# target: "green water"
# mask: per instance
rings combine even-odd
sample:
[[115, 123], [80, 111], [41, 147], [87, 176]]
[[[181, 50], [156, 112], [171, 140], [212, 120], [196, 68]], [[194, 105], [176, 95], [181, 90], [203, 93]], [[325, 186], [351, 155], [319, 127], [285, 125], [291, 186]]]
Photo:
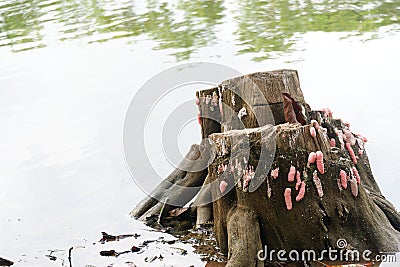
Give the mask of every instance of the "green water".
[[384, 32], [394, 33], [400, 31], [399, 22], [400, 12], [399, 1], [255, 1], [243, 0], [232, 2], [224, 1], [146, 1], [49, 1], [31, 0], [27, 1], [0, 1], [0, 45], [16, 52], [45, 47], [55, 43], [77, 41], [82, 43], [105, 42], [121, 38], [127, 43], [132, 45], [143, 39], [156, 41], [155, 49], [169, 49], [178, 61], [190, 59], [195, 51], [222, 41], [226, 30], [232, 33], [234, 42], [238, 47], [237, 54], [255, 53], [253, 59], [259, 61], [264, 60], [282, 53], [289, 53], [300, 48], [298, 41], [302, 34], [315, 31], [332, 32], [345, 32], [348, 36], [372, 33], [365, 39], [380, 38], [381, 33], [377, 30], [384, 28]]

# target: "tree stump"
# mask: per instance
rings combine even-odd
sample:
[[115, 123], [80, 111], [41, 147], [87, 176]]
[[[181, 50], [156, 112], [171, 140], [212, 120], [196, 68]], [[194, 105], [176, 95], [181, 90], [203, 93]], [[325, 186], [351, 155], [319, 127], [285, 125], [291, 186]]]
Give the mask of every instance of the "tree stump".
[[[371, 251], [370, 258], [379, 253], [398, 251], [400, 246], [400, 214], [392, 204], [384, 198], [373, 176], [365, 149], [366, 138], [354, 134], [341, 120], [333, 118], [330, 110], [312, 111], [304, 99], [300, 86], [297, 72], [293, 70], [276, 71], [256, 73], [224, 81], [217, 87], [197, 92], [203, 140], [202, 147], [205, 160], [213, 159], [207, 170], [195, 173], [195, 179], [184, 179], [188, 175], [177, 170], [166, 179], [178, 184], [203, 184], [190, 212], [197, 216], [197, 226], [213, 222], [216, 238], [222, 252], [228, 256], [228, 266], [301, 266], [303, 260], [310, 262], [316, 258], [307, 260], [287, 256], [283, 261], [276, 252], [280, 250], [302, 253], [311, 250], [319, 256], [318, 262], [345, 264], [358, 259], [339, 258], [343, 253], [351, 251]], [[148, 198], [138, 205], [131, 214], [137, 218], [160, 213], [162, 202]], [[182, 206], [191, 200], [170, 186], [164, 197], [182, 197]], [[287, 123], [289, 111], [301, 121], [300, 115], [306, 119], [300, 123]], [[336, 250], [337, 259], [320, 254], [329, 250]], [[275, 255], [265, 255], [265, 263], [260, 255], [266, 252], [265, 248], [275, 251]], [[161, 193], [165, 187], [162, 182], [157, 190]], [[199, 158], [199, 153], [192, 157], [192, 152], [186, 157]], [[360, 256], [359, 262], [369, 262]]]

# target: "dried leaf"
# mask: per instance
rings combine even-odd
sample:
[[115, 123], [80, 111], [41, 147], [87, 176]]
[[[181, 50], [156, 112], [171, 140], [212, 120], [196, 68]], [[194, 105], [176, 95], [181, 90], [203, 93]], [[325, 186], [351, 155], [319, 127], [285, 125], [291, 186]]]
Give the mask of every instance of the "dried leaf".
[[113, 241], [116, 241], [117, 239], [117, 237], [112, 235], [107, 234], [106, 232], [102, 232], [102, 238], [98, 241], [102, 243]]
[[111, 250], [107, 251], [100, 251], [100, 255], [103, 256], [111, 257], [115, 257], [119, 255], [115, 250]]
[[173, 217], [177, 217], [179, 216], [188, 210], [188, 207], [183, 207], [185, 208], [178, 208], [174, 209], [169, 212], [169, 216]]
[[[300, 104], [299, 104], [287, 93], [282, 93], [284, 100], [285, 119], [286, 121], [290, 123], [294, 123], [298, 122], [302, 124], [302, 125], [306, 125], [307, 124], [305, 115], [303, 113], [303, 109]], [[286, 119], [285, 99], [285, 98], [286, 96], [286, 101], [290, 102], [293, 110], [296, 121], [295, 122], [291, 122], [287, 120]]]
[[284, 95], [283, 95], [284, 113], [285, 121], [289, 123], [298, 123], [295, 113], [293, 108], [291, 99]]
[[141, 249], [135, 246], [132, 246], [131, 251], [132, 252], [139, 252], [140, 250]]
[[98, 241], [103, 244], [106, 242], [117, 241], [118, 241], [122, 239], [130, 237], [134, 237], [136, 238], [140, 236], [141, 235], [136, 234], [132, 235], [133, 234], [121, 235], [115, 236], [105, 233], [107, 232], [102, 232], [102, 238]]

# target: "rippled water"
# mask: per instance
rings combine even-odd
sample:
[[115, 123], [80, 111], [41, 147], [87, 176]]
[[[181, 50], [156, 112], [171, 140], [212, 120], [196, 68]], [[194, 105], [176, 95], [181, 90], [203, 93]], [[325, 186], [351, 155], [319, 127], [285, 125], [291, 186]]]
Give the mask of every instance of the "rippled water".
[[[51, 262], [45, 255], [51, 250], [83, 245], [87, 248], [74, 251], [75, 266], [95, 265], [104, 266], [116, 260], [98, 257], [99, 244], [91, 245], [100, 239], [102, 231], [118, 234], [140, 232], [143, 238], [152, 238], [152, 233], [141, 224], [128, 218], [127, 213], [144, 195], [132, 180], [125, 166], [122, 149], [122, 126], [126, 110], [137, 89], [148, 79], [160, 71], [177, 64], [204, 61], [224, 64], [245, 73], [282, 68], [298, 69], [305, 98], [313, 108], [331, 107], [335, 115], [351, 122], [352, 129], [367, 136], [369, 140], [367, 148], [374, 173], [386, 197], [400, 208], [398, 173], [399, 152], [397, 115], [400, 111], [398, 103], [400, 78], [398, 74], [400, 41], [399, 30], [400, 4], [396, 1], [114, 1], [0, 1], [0, 188], [0, 256], [19, 262], [16, 266], [60, 266], [62, 261]], [[185, 266], [189, 262], [196, 266], [203, 266], [197, 255], [172, 256], [162, 263], [156, 262], [151, 266]], [[183, 144], [198, 142], [198, 128], [194, 125], [182, 139]], [[171, 169], [167, 162], [159, 161], [166, 173]], [[144, 266], [143, 255], [132, 259]], [[166, 247], [153, 248], [156, 253], [165, 253]]]
[[230, 34], [238, 48], [238, 53], [259, 53], [254, 59], [260, 61], [282, 52], [289, 52], [302, 48], [297, 46], [302, 34], [315, 31], [332, 32], [344, 32], [350, 35], [361, 35], [365, 33], [374, 33], [372, 36], [366, 34], [366, 38], [378, 38], [382, 33], [376, 33], [378, 29], [387, 26], [386, 32], [399, 31], [399, 1], [249, 1], [143, 1], [33, 1], [0, 1], [0, 46], [6, 47], [15, 52], [44, 47], [67, 41], [78, 41], [82, 43], [105, 42], [117, 39], [124, 39], [124, 43], [135, 45], [139, 41], [145, 39], [157, 42], [155, 49], [174, 49], [170, 53], [178, 60], [188, 59], [200, 48], [209, 47], [225, 39]]

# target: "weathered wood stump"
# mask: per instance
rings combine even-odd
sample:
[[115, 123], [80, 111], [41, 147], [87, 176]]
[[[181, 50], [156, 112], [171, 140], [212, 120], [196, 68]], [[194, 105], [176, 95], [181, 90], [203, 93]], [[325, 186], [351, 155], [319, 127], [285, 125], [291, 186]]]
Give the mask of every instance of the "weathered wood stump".
[[[223, 82], [218, 87], [197, 92], [203, 137], [202, 148], [214, 155], [204, 156], [205, 160], [215, 157], [207, 170], [194, 173], [189, 180], [186, 172], [175, 171], [166, 179], [173, 183], [191, 186], [203, 183], [190, 211], [197, 216], [197, 226], [213, 222], [216, 237], [221, 251], [228, 256], [228, 266], [302, 266], [302, 261], [315, 262], [316, 258], [293, 257], [279, 258], [276, 252], [280, 250], [302, 253], [310, 250], [316, 253], [319, 262], [333, 262], [344, 264], [358, 259], [343, 258], [344, 253], [357, 250], [360, 254], [359, 262], [373, 261], [373, 254], [400, 251], [400, 214], [390, 202], [384, 198], [373, 176], [364, 146], [366, 139], [351, 132], [348, 126], [333, 118], [330, 110], [312, 111], [305, 101], [299, 83], [297, 72], [289, 70], [250, 74]], [[161, 200], [147, 199], [139, 204], [131, 214], [137, 218], [159, 214], [163, 205]], [[156, 190], [163, 195], [161, 199], [172, 197], [182, 198], [182, 206], [189, 202], [194, 193], [183, 194], [172, 187], [166, 188], [162, 182]], [[336, 249], [336, 259], [320, 253]], [[371, 251], [370, 260], [361, 257], [363, 251]], [[186, 158], [196, 158], [200, 155], [191, 151]], [[266, 261], [262, 261], [261, 252], [267, 252]], [[275, 255], [269, 254], [274, 249]]]

